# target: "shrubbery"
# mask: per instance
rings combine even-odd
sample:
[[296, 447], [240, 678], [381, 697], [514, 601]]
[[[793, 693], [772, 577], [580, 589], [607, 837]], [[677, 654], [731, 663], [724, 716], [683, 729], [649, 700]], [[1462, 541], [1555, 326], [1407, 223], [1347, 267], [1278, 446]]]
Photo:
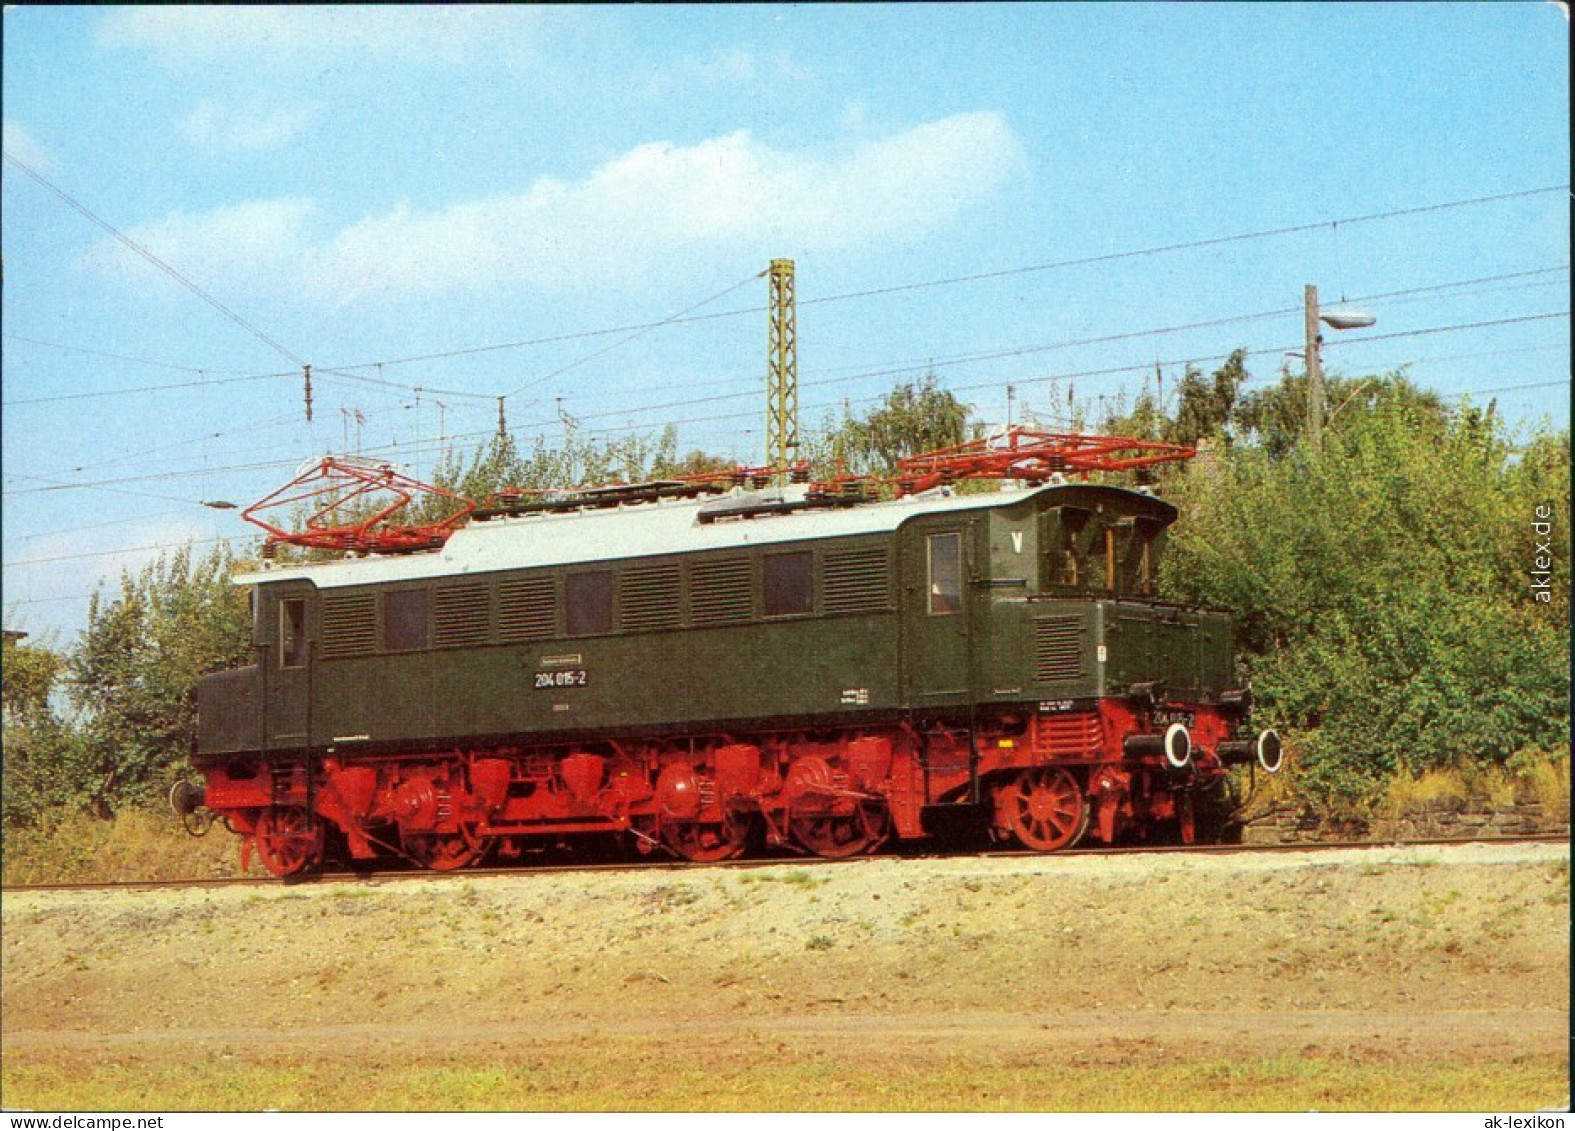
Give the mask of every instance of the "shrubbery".
[[[1182, 508], [1162, 579], [1164, 592], [1175, 598], [1232, 609], [1241, 619], [1243, 648], [1263, 716], [1288, 730], [1298, 756], [1298, 785], [1315, 802], [1346, 808], [1376, 801], [1394, 775], [1504, 763], [1525, 747], [1563, 751], [1568, 745], [1569, 436], [1541, 436], [1525, 449], [1515, 450], [1492, 415], [1466, 407], [1447, 411], [1396, 378], [1376, 381], [1360, 409], [1334, 420], [1320, 453], [1239, 439], [1209, 473], [1179, 478], [1173, 498]], [[1531, 586], [1535, 515], [1539, 505], [1557, 514], [1551, 603], [1536, 602]]]

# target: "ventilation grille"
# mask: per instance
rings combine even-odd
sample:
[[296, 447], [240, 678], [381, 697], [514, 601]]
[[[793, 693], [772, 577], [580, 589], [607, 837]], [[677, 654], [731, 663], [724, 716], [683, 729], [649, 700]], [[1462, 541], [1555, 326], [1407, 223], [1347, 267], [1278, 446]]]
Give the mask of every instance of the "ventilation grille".
[[1066, 758], [1099, 756], [1102, 745], [1102, 724], [1098, 711], [1037, 716], [1036, 739], [1036, 753], [1042, 757]]
[[884, 610], [890, 607], [889, 584], [889, 568], [885, 549], [869, 549], [828, 553], [825, 558], [824, 573], [824, 610], [829, 613], [840, 613]]
[[374, 594], [355, 594], [351, 595], [325, 595], [323, 602], [323, 640], [322, 653], [325, 659], [334, 659], [370, 655], [376, 650], [376, 607]]
[[498, 587], [498, 614], [499, 640], [509, 642], [548, 638], [554, 635], [556, 624], [556, 591], [553, 578], [541, 578], [529, 580], [505, 582]]
[[690, 590], [692, 623], [696, 625], [735, 623], [747, 620], [751, 614], [750, 564], [747, 558], [697, 563], [691, 567], [691, 585]]
[[488, 640], [490, 613], [487, 587], [482, 582], [437, 588], [435, 595], [434, 646], [447, 647], [485, 644]]
[[1073, 679], [1082, 675], [1082, 617], [1074, 615], [1038, 618], [1034, 621], [1035, 667], [1036, 679], [1042, 683]]
[[677, 564], [644, 568], [632, 568], [624, 571], [620, 581], [620, 603], [622, 626], [627, 629], [658, 629], [678, 626], [680, 618], [679, 601], [680, 573]]

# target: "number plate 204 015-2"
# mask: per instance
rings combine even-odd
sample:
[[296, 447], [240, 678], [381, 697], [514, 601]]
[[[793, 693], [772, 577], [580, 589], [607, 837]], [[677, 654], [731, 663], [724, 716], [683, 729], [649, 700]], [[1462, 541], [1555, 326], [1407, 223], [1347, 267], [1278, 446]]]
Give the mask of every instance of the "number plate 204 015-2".
[[551, 671], [539, 671], [535, 673], [533, 687], [537, 690], [554, 690], [588, 686], [588, 676], [585, 669], [564, 669]]

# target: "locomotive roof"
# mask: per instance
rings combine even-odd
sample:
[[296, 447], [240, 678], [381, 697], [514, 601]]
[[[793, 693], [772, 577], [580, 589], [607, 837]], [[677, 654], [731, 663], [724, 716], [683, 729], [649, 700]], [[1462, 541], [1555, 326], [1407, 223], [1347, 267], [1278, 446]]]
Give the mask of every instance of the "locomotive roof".
[[[1010, 489], [988, 494], [956, 495], [943, 488], [912, 496], [862, 505], [733, 518], [718, 510], [719, 499], [681, 499], [559, 513], [542, 513], [474, 522], [457, 530], [437, 552], [298, 563], [236, 575], [236, 584], [255, 584], [307, 578], [320, 588], [420, 580], [513, 569], [607, 561], [891, 532], [913, 517], [1005, 507], [1039, 496], [1063, 495], [1068, 503], [1089, 493], [1112, 494], [1141, 503], [1166, 522], [1176, 515], [1170, 503], [1125, 488], [1079, 484]], [[783, 501], [803, 497], [789, 488]]]

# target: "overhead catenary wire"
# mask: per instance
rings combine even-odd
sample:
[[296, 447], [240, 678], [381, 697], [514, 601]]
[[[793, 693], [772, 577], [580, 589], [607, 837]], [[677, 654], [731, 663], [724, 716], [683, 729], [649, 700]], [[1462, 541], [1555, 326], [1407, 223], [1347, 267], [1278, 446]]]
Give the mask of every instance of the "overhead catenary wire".
[[[1342, 346], [1348, 348], [1369, 343], [1527, 323], [1569, 317], [1570, 310], [1543, 313], [1435, 327], [1342, 338]], [[211, 472], [217, 474], [295, 465], [293, 460], [262, 462], [182, 472], [165, 472], [78, 484], [52, 484], [48, 486], [0, 492], [7, 496], [63, 490], [104, 488], [113, 485], [179, 478]], [[948, 361], [951, 366], [1047, 351], [1067, 345], [1096, 344], [1108, 339], [1091, 339], [1004, 351], [996, 351]], [[1153, 361], [1147, 361], [1142, 364], [1040, 378], [1017, 378], [1019, 384], [1027, 384], [1042, 380], [1064, 380], [1152, 369]], [[655, 406], [647, 406], [639, 411], [713, 403], [755, 396], [753, 389]], [[875, 373], [800, 382], [801, 388], [847, 383], [873, 376], [891, 375], [889, 370]], [[1249, 352], [1276, 354], [1299, 348], [1302, 343], [1297, 342], [1286, 345], [1258, 348]], [[627, 408], [582, 415], [581, 421], [628, 414]], [[1229, 354], [1210, 354], [1200, 358], [1175, 360], [1161, 363], [1170, 365], [1196, 363]], [[490, 435], [491, 431], [449, 436], [448, 441]], [[992, 381], [975, 385], [955, 386], [954, 392], [994, 386]], [[543, 421], [527, 423], [523, 428], [550, 428], [555, 421]], [[1217, 323], [1270, 316], [1263, 314], [1213, 321]], [[369, 454], [389, 451], [388, 445], [366, 449]], [[1175, 327], [1146, 333], [1155, 334], [1176, 332]], [[1147, 336], [1147, 334], [1110, 336], [1116, 338]], [[424, 449], [418, 447], [413, 450], [418, 454], [424, 454]], [[669, 423], [690, 423], [694, 418]], [[720, 419], [739, 418], [743, 413]]]
[[105, 390], [11, 400], [0, 402], [0, 407], [9, 408], [33, 405], [95, 399], [126, 395], [140, 395], [148, 393], [287, 378], [299, 378], [299, 371], [292, 371], [217, 378], [139, 387], [132, 389]]
[[[1043, 345], [954, 357], [935, 362], [950, 367], [1090, 344], [1099, 344], [1125, 338], [1175, 333], [1192, 327], [1174, 327], [1165, 329]], [[578, 420], [587, 421], [626, 415], [632, 412], [651, 412], [758, 397], [758, 390], [744, 389], [733, 392], [605, 411], [581, 414]], [[1342, 339], [1342, 346], [1352, 346], [1365, 342], [1442, 333], [1560, 317], [1569, 312], [1552, 313], [1450, 326]], [[801, 389], [847, 384], [875, 377], [899, 376], [931, 367], [930, 362], [897, 368], [865, 371], [847, 376], [800, 380]], [[1059, 379], [1151, 370], [1155, 362], [1147, 361], [1142, 364], [1059, 375]], [[1229, 352], [1196, 358], [1161, 361], [1162, 365], [1190, 364], [1229, 356]], [[1280, 311], [1198, 324], [1206, 327], [1224, 322], [1258, 319], [1289, 313]], [[1300, 342], [1293, 347], [1263, 347], [1253, 351], [1259, 353], [1278, 353], [1290, 348], [1299, 348]], [[551, 421], [525, 423], [521, 428], [550, 427]], [[987, 387], [976, 385], [958, 387], [964, 389]], [[687, 423], [686, 419], [668, 423]], [[1039, 378], [1015, 378], [1030, 381]], [[885, 394], [876, 394], [870, 401]]]
[[107, 232], [118, 242], [267, 346], [297, 366], [306, 365], [302, 359], [166, 262], [94, 213], [74, 197], [9, 152], [3, 151], [3, 158], [98, 227]]
[[1547, 194], [1569, 192], [1568, 184], [1394, 210], [1360, 216], [1313, 222], [1272, 229], [1058, 261], [1049, 263], [953, 277], [921, 283], [904, 284], [799, 301], [800, 306], [887, 295], [931, 287], [978, 282], [1038, 272], [1102, 264], [1123, 260], [1312, 232], [1345, 224], [1365, 223]]
[[[298, 370], [215, 377], [191, 381], [2, 401], [0, 407], [13, 407], [159, 392], [273, 379], [299, 379]], [[415, 395], [455, 396], [494, 404], [496, 396], [423, 384], [398, 382], [346, 371], [391, 363], [365, 363], [347, 366], [314, 367], [313, 374], [320, 379], [391, 389]], [[1495, 283], [1550, 275], [1569, 270], [1569, 262], [1559, 265], [1358, 296], [1343, 300], [1349, 303], [1385, 301], [1410, 296], [1420, 296]], [[1296, 313], [1302, 308], [1297, 307], [1186, 324], [1182, 326], [1145, 330], [1071, 342], [1066, 345], [1106, 343], [1132, 337], [1153, 336]], [[59, 349], [131, 361], [199, 374], [231, 372], [134, 358], [89, 348], [42, 341], [9, 334], [5, 337]], [[923, 362], [911, 361], [888, 371], [894, 375], [922, 366], [956, 364], [954, 359], [929, 356]], [[517, 344], [538, 344], [613, 333], [619, 330], [599, 330]], [[670, 319], [622, 329], [642, 332], [677, 323], [677, 315]], [[1025, 350], [1061, 348], [1060, 343], [1048, 346], [1004, 347], [1001, 356], [1014, 356]], [[598, 392], [569, 396], [565, 400], [602, 399]], [[441, 354], [403, 360], [428, 360], [449, 356]], [[737, 378], [728, 378], [711, 384], [733, 384]], [[966, 361], [979, 355], [958, 355]]]
[[[1366, 223], [1569, 191], [1569, 184], [1564, 184], [1380, 212], [1184, 242], [895, 285], [796, 300], [799, 306], [821, 305], [945, 286], [958, 285], [1156, 255], [1311, 232], [1344, 224]], [[630, 331], [643, 331], [684, 323], [758, 314], [768, 309], [763, 305], [702, 315], [675, 315], [660, 321], [456, 349], [371, 362], [334, 365], [335, 370], [397, 366], [549, 344]]]
[[[1543, 193], [1563, 190], [1555, 188], [1492, 196], [1377, 214], [1371, 217], [1357, 218], [1344, 221], [1328, 221], [1262, 232], [1248, 233], [1236, 236], [1117, 253], [1107, 256], [1098, 256], [1019, 268], [913, 283], [802, 300], [801, 305], [855, 300], [876, 295], [893, 294], [930, 287], [958, 285], [1016, 274], [1024, 274], [1036, 270], [1046, 270], [1148, 255], [1154, 255], [1197, 247], [1207, 247], [1239, 240], [1260, 239], [1272, 236], [1314, 231], [1327, 225], [1350, 223], [1437, 211], [1471, 205], [1533, 196]], [[40, 398], [19, 402], [4, 402], [8, 408], [14, 403], [29, 404], [41, 404], [57, 401], [83, 401], [91, 398], [130, 395], [145, 391], [226, 385], [234, 381], [259, 381], [271, 378], [299, 378], [298, 371], [274, 374], [237, 374], [236, 371], [194, 366], [181, 366], [130, 356], [113, 354], [108, 351], [99, 351], [102, 356], [115, 360], [201, 375], [205, 379], [181, 384], [166, 384], [138, 389], [114, 390]], [[539, 339], [531, 343], [513, 343], [500, 346], [486, 346], [409, 358], [386, 363], [390, 365], [422, 361], [433, 361], [508, 348], [518, 348], [523, 344], [540, 344], [624, 333], [635, 337], [662, 327], [756, 313], [766, 308], [761, 306], [735, 311], [716, 312], [696, 315], [680, 313], [662, 321], [632, 326], [598, 330]], [[440, 389], [424, 384], [403, 384], [394, 381], [380, 380], [371, 374], [345, 373], [345, 369], [354, 370], [356, 366], [335, 367], [314, 368], [314, 375], [322, 374], [332, 378], [342, 378], [345, 388], [353, 386], [384, 389], [394, 392], [426, 392], [441, 396], [473, 399], [479, 402], [492, 400], [492, 393], [475, 393], [454, 389]], [[1352, 302], [1378, 302], [1399, 296], [1431, 293], [1487, 283], [1508, 281], [1568, 269], [1568, 264], [1561, 268], [1548, 268], [1537, 271], [1515, 272], [1466, 281], [1414, 288], [1404, 291], [1394, 291], [1379, 295], [1359, 296], [1346, 300]], [[1363, 343], [1443, 333], [1453, 330], [1468, 330], [1523, 321], [1534, 321], [1562, 316], [1557, 314], [1535, 314], [1524, 317], [1472, 323], [1457, 327], [1438, 327], [1409, 331], [1400, 331], [1361, 338], [1343, 337], [1342, 348], [1359, 345]], [[920, 371], [926, 363], [917, 362], [903, 367], [888, 366], [883, 369], [863, 366], [846, 367], [855, 371], [848, 377], [835, 379], [828, 377], [812, 383], [827, 386], [848, 385], [880, 377]], [[1088, 371], [1084, 374], [1060, 374], [1048, 377], [1026, 378], [1015, 374], [1009, 378], [1020, 387], [1045, 382], [1090, 379], [1103, 375], [1150, 371], [1155, 361], [1149, 360], [1140, 365], [1096, 371]], [[940, 359], [940, 364], [949, 367], [959, 365], [982, 365], [998, 357], [1002, 359], [1056, 347], [1052, 345], [1009, 348], [989, 354], [965, 355], [957, 359]], [[51, 489], [67, 490], [87, 487], [127, 495], [139, 495], [150, 498], [160, 498], [192, 505], [193, 500], [153, 494], [149, 492], [120, 489], [106, 484], [122, 481], [108, 478], [103, 484], [50, 484]], [[1482, 394], [1527, 391], [1568, 385], [1569, 378], [1559, 380], [1495, 386], [1487, 388], [1464, 390], [1463, 394]], [[251, 462], [238, 465], [234, 468], [207, 468], [204, 473], [219, 474], [242, 474], [264, 468], [292, 467], [299, 463], [297, 459], [267, 462]], [[431, 437], [416, 436], [410, 443], [373, 447], [372, 452], [397, 450], [402, 454], [430, 451]], [[592, 421], [609, 419], [635, 412], [655, 412], [665, 406], [656, 405], [637, 408], [582, 414], [581, 419]], [[708, 422], [712, 420], [740, 420], [753, 417], [753, 410], [747, 413], [739, 413], [722, 416], [707, 416], [676, 420], [670, 423], [687, 425]], [[717, 398], [701, 398], [702, 403], [711, 403], [739, 398], [753, 398], [758, 396], [758, 390], [750, 390]], [[947, 385], [961, 392], [995, 387], [996, 380], [966, 385]], [[48, 348], [59, 348], [90, 354], [94, 352], [85, 348], [64, 346], [54, 343], [33, 340], [28, 343]], [[474, 433], [461, 433], [457, 436], [450, 434], [443, 437], [449, 445], [468, 436], [483, 437], [492, 435], [491, 429]], [[1177, 328], [1172, 327], [1152, 331], [1136, 332], [1118, 337], [1139, 337], [1177, 332]], [[1216, 325], [1256, 317], [1277, 317], [1286, 312], [1281, 311], [1255, 316], [1237, 316], [1227, 319], [1215, 320]], [[652, 424], [632, 424], [626, 428], [602, 430], [602, 434], [652, 428]], [[579, 396], [570, 395], [564, 399], [571, 401], [605, 398], [605, 393], [586, 393]], [[556, 422], [546, 420], [517, 426], [522, 429], [549, 428]], [[1277, 352], [1283, 349], [1300, 348], [1301, 343], [1297, 342], [1291, 347], [1262, 347], [1253, 351], [1259, 354]], [[96, 557], [122, 553], [146, 552], [145, 548], [117, 551], [107, 551], [90, 555]], [[581, 364], [616, 348], [623, 343], [614, 343], [606, 349], [597, 352], [575, 364]], [[1464, 356], [1492, 356], [1522, 351], [1504, 350]], [[1197, 362], [1211, 361], [1229, 354], [1215, 354], [1191, 360]], [[878, 394], [848, 402], [861, 404], [878, 400]], [[219, 434], [205, 432], [203, 436], [186, 442], [197, 443]], [[1560, 348], [1559, 345], [1523, 347], [1527, 350]], [[1160, 363], [1170, 365], [1188, 364], [1188, 358]], [[151, 549], [163, 549], [191, 543], [168, 543]], [[545, 384], [559, 374], [549, 374], [536, 380]], [[36, 599], [40, 601], [66, 600], [70, 598], [47, 597]], [[146, 478], [172, 478], [171, 472]], [[256, 426], [235, 430], [241, 432], [255, 431]], [[749, 429], [733, 429], [729, 434], [736, 435]], [[398, 406], [391, 406], [382, 411], [393, 413]], [[299, 362], [292, 354], [285, 354], [293, 362]], [[8, 334], [8, 339], [28, 341]], [[373, 367], [380, 363], [365, 363], [366, 367]], [[299, 414], [291, 414], [287, 419], [292, 419]], [[374, 404], [379, 398], [370, 397]], [[691, 402], [683, 401], [675, 404], [687, 404]], [[185, 474], [201, 474], [194, 471]], [[23, 562], [9, 564], [29, 564]]]
[[759, 275], [750, 275], [719, 292], [690, 306], [663, 320], [641, 328], [621, 339], [574, 361], [542, 377], [529, 381], [497, 399], [511, 398], [528, 389], [535, 387], [571, 371], [595, 358], [622, 347], [654, 330], [674, 323], [691, 313], [721, 298], [760, 277]]
[[[146, 553], [203, 545], [232, 542], [258, 536], [247, 534], [239, 534], [205, 539], [192, 539], [117, 549], [12, 561], [4, 563], [5, 569], [52, 564], [134, 553]], [[1556, 380], [1515, 385], [1462, 390], [1460, 395], [1487, 395], [1570, 385], [1572, 378], [1564, 377]], [[1036, 384], [1071, 379], [1081, 379], [1124, 372], [1137, 372], [1152, 368], [1152, 361], [1134, 365], [1105, 370], [1027, 379], [1025, 383]], [[16, 605], [89, 598], [94, 594], [41, 598], [26, 598], [8, 602]], [[1160, 362], [1169, 365], [1195, 363], [1224, 359], [1229, 353]], [[738, 417], [729, 415], [712, 419], [732, 420]]]
[[[1057, 349], [1179, 333], [1184, 331], [1283, 316], [1299, 312], [1299, 308], [1283, 308], [1278, 310], [1215, 319], [1175, 326], [1030, 346], [1012, 347], [981, 353], [928, 358], [922, 363], [916, 361], [881, 369], [861, 367], [847, 381], [864, 380], [882, 376], [897, 377], [926, 368], [974, 363]], [[1377, 302], [1526, 278], [1549, 275], [1570, 269], [1567, 264], [1357, 296], [1347, 302]], [[735, 392], [716, 397], [691, 398], [638, 406], [622, 411], [654, 411], [756, 395], [752, 390]], [[369, 383], [389, 386], [406, 392], [435, 393], [443, 390], [365, 378]], [[738, 378], [728, 378], [708, 384], [738, 387]], [[155, 388], [185, 388], [202, 383], [193, 382]], [[599, 398], [600, 394], [586, 394], [581, 397], [564, 398], [571, 400]], [[804, 382], [811, 386], [826, 383], [826, 378]], [[275, 419], [279, 422], [294, 420], [294, 413]], [[585, 419], [591, 419], [604, 414], [581, 415]], [[295, 377], [292, 372], [270, 376]], [[106, 394], [79, 394], [75, 396], [110, 395]], [[215, 433], [211, 438], [219, 438], [223, 433]], [[483, 401], [493, 398], [477, 396]]]
[[[1280, 316], [1289, 313], [1289, 309], [1266, 312], [1254, 315], [1233, 316], [1179, 326], [1085, 339], [1029, 346], [1011, 347], [979, 354], [960, 355], [953, 357], [927, 359], [926, 366], [942, 365], [951, 366], [1018, 356], [1049, 349], [1068, 348], [1078, 345], [1099, 344], [1126, 339], [1174, 333], [1186, 330]], [[1463, 280], [1359, 297], [1350, 301], [1376, 301], [1411, 294], [1431, 293], [1451, 289], [1460, 289], [1471, 286], [1556, 272], [1569, 268], [1567, 264], [1561, 266], [1487, 276], [1472, 280]], [[240, 377], [206, 379], [194, 382], [174, 383], [164, 386], [145, 386], [137, 390], [119, 390], [77, 394], [65, 394], [57, 397], [7, 403], [40, 403], [52, 400], [73, 400], [141, 391], [150, 391], [168, 388], [175, 389], [226, 383], [230, 381], [243, 381], [290, 377], [295, 377], [294, 373], [244, 375]], [[342, 376], [351, 381], [388, 387], [418, 394], [425, 391], [448, 395], [471, 396], [481, 399], [487, 398], [488, 394], [468, 394], [459, 390], [440, 390], [436, 388], [385, 381], [357, 374], [344, 374], [336, 367], [327, 372]], [[1504, 194], [1498, 197], [1475, 198], [1471, 201], [1453, 202], [1414, 209], [1399, 210], [1393, 213], [1376, 214], [1373, 218], [1444, 209], [1482, 201], [1530, 195], [1543, 190], [1532, 190], [1526, 193]], [[915, 371], [921, 366], [915, 364], [884, 369], [866, 369], [846, 379], [847, 381], [866, 380], [878, 376], [899, 376], [903, 373]], [[652, 411], [662, 408], [677, 407], [693, 403], [704, 403], [711, 400], [754, 395], [750, 393], [736, 393], [717, 398], [697, 398], [655, 405], [642, 406], [642, 411]], [[680, 312], [668, 319], [636, 328], [639, 333], [682, 320], [687, 312]], [[691, 311], [750, 281], [746, 279], [687, 310]], [[1265, 233], [1252, 233], [1241, 237], [1225, 237], [1222, 239], [1257, 238]], [[1304, 225], [1295, 230], [1314, 228], [1322, 225]], [[191, 371], [201, 373], [205, 372], [195, 367], [185, 367]], [[526, 427], [546, 426], [547, 421], [541, 425], [533, 424]], [[941, 280], [933, 283], [939, 285], [947, 281]], [[1145, 249], [1145, 251], [1156, 251], [1165, 249]], [[899, 289], [911, 289], [910, 285]], [[1122, 256], [1129, 253], [1115, 253]], [[835, 298], [849, 296], [829, 296]], [[812, 381], [808, 384], [822, 383]], [[1220, 241], [1202, 241], [1209, 243]]]
[[191, 539], [175, 542], [79, 553], [9, 561], [0, 564], [0, 568], [9, 569], [130, 554], [232, 542], [238, 540], [258, 537], [248, 534], [239, 534], [200, 539]]
[[82, 485], [65, 483], [13, 472], [5, 472], [7, 478], [46, 483], [44, 487], [4, 490], [5, 495], [31, 494], [65, 490], [92, 489], [114, 494], [154, 499], [167, 502], [176, 502], [197, 506], [205, 506], [201, 500], [188, 496], [180, 496], [128, 489], [119, 485], [126, 482], [138, 482], [197, 476], [204, 474], [201, 469], [173, 474], [134, 477], [102, 483]]
[[100, 349], [51, 341], [7, 332], [0, 334], [0, 339], [23, 342], [27, 344], [87, 355], [130, 362], [152, 367], [199, 374], [239, 375], [245, 372], [240, 370], [222, 370], [217, 368], [179, 364], [118, 353]]
[[[1363, 215], [1078, 258], [798, 300], [801, 307], [980, 281], [1307, 232], [1345, 224], [1372, 222], [1565, 191], [1569, 186], [1553, 186]], [[765, 306], [694, 316], [693, 312], [757, 278], [752, 275], [691, 307], [658, 321], [373, 361], [313, 367], [314, 375], [332, 374], [350, 381], [420, 393], [495, 401], [497, 394], [406, 383], [349, 372], [356, 369], [383, 368], [623, 333], [630, 336], [503, 395], [508, 397], [560, 375], [653, 330], [695, 321], [759, 313]], [[1418, 294], [1550, 273], [1569, 267], [1544, 268], [1342, 300], [1351, 302], [1372, 301], [1409, 294]], [[0, 408], [194, 387], [199, 382], [2, 401]], [[7, 153], [6, 157], [120, 239], [121, 235]], [[212, 367], [180, 366], [134, 358], [124, 359], [197, 373], [222, 372]], [[285, 373], [253, 374], [230, 378], [240, 381], [299, 377], [298, 371]], [[94, 354], [102, 351], [33, 340], [37, 344]], [[306, 364], [287, 351], [283, 352], [298, 366]], [[216, 302], [199, 289], [199, 297]], [[157, 264], [163, 263], [139, 248]]]

